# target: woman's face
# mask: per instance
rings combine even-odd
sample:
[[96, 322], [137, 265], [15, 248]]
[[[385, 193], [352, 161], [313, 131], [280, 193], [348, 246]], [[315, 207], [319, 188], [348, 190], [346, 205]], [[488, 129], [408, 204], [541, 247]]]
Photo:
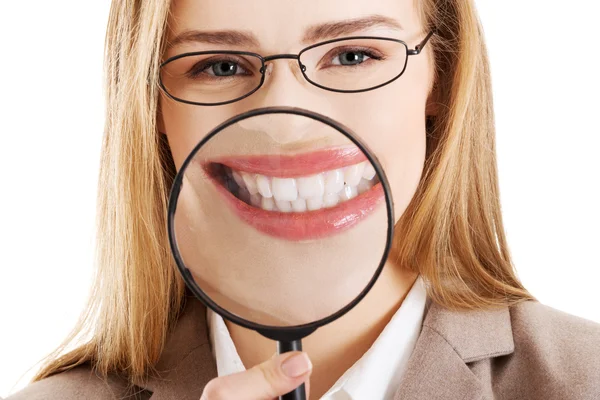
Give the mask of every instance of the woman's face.
[[[279, 59], [271, 61], [262, 87], [248, 97], [233, 103], [215, 106], [195, 106], [175, 101], [164, 95], [160, 99], [159, 129], [166, 134], [175, 164], [178, 170], [194, 146], [216, 126], [233, 116], [252, 109], [271, 106], [292, 106], [314, 111], [340, 122], [357, 133], [373, 152], [383, 167], [392, 190], [395, 219], [399, 219], [414, 194], [420, 179], [425, 157], [425, 121], [429, 91], [432, 85], [433, 66], [428, 45], [420, 55], [408, 57], [407, 68], [400, 78], [380, 88], [360, 93], [340, 93], [324, 90], [307, 82], [300, 71], [297, 59]], [[382, 231], [374, 217], [343, 234], [312, 241], [252, 234], [257, 230], [232, 217], [231, 209], [221, 208], [222, 200], [209, 179], [199, 179], [193, 190], [183, 193], [186, 219], [197, 219], [198, 229], [189, 229], [180, 235], [191, 243], [189, 249], [203, 249], [195, 254], [183, 254], [187, 261], [211, 266], [195, 274], [204, 278], [207, 290], [220, 290], [225, 280], [235, 276], [241, 283], [223, 295], [231, 299], [230, 308], [247, 306], [246, 298], [256, 298], [257, 293], [270, 292], [268, 282], [285, 287], [286, 281], [297, 284], [298, 274], [290, 272], [295, 268], [279, 268], [283, 260], [290, 260], [292, 255], [314, 254], [302, 269], [304, 275], [320, 274], [324, 287], [316, 290], [329, 293], [333, 298], [351, 300], [371, 277], [373, 268], [365, 268], [364, 264], [376, 264], [381, 257]], [[196, 30], [206, 32], [239, 31], [238, 36], [220, 34], [203, 36], [207, 41], [179, 41], [168, 48], [162, 60], [187, 52], [234, 50], [254, 52], [266, 57], [275, 54], [296, 54], [302, 49], [317, 42], [349, 36], [377, 36], [404, 40], [411, 49], [426, 36], [412, 0], [366, 0], [362, 1], [330, 0], [281, 1], [255, 0], [249, 2], [204, 0], [174, 0], [169, 21], [169, 43], [183, 33]], [[294, 130], [303, 131], [296, 136], [317, 142], [321, 131], [312, 123], [262, 119], [273, 123], [260, 127], [261, 121], [244, 126], [249, 130], [271, 129], [265, 137], [241, 135], [217, 142], [205, 152], [205, 160], [235, 155], [277, 154], [276, 148], [294, 148], [294, 154], [318, 150], [300, 145], [311, 141], [299, 139], [293, 147]], [[346, 284], [352, 291], [346, 297], [330, 287], [339, 275], [356, 276], [348, 271], [361, 271], [357, 286]], [[326, 201], [307, 201], [297, 209], [285, 210], [301, 219], [303, 213], [321, 211], [327, 207]], [[274, 304], [283, 304], [271, 295], [255, 308], [273, 315], [286, 315], [286, 310], [266, 310]], [[257, 202], [247, 201], [250, 206], [273, 213], [278, 211], [273, 203], [257, 197]], [[299, 290], [297, 295], [286, 293], [289, 304], [306, 303], [302, 297], [306, 290]], [[223, 266], [214, 267], [228, 253], [227, 263], [232, 275], [222, 275]], [[248, 259], [263, 269], [248, 273]], [[343, 137], [339, 135], [327, 145], [343, 146]], [[252, 290], [247, 283], [252, 276], [259, 282]], [[315, 255], [315, 243], [328, 254]], [[308, 319], [325, 312], [313, 309], [313, 314], [301, 317]], [[272, 185], [276, 171], [270, 176], [267, 171], [264, 175]], [[190, 211], [198, 201], [204, 205], [194, 212]], [[311, 171], [306, 175], [315, 176], [328, 171]], [[288, 137], [276, 137], [285, 127]], [[331, 269], [332, 264], [339, 264], [345, 270]], [[242, 36], [247, 37], [246, 43], [238, 44]], [[384, 209], [379, 211], [379, 217], [385, 217]], [[333, 209], [344, 203], [339, 199]], [[373, 234], [378, 225], [380, 233]], [[261, 253], [257, 249], [269, 249]]]

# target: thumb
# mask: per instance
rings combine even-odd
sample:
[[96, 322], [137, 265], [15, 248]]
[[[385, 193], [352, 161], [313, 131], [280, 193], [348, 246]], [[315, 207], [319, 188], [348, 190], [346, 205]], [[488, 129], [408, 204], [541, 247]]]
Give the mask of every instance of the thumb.
[[312, 371], [312, 363], [305, 352], [294, 351], [276, 355], [270, 359], [245, 371], [217, 378], [209, 382], [204, 390], [201, 400], [225, 400], [242, 398], [252, 400], [269, 400], [290, 392], [306, 381]]

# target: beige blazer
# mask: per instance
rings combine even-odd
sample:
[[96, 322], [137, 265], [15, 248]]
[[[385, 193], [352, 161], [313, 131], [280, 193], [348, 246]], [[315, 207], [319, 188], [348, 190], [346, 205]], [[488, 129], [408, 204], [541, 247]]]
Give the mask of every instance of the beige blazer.
[[[600, 400], [600, 325], [565, 313], [536, 302], [526, 302], [514, 307], [490, 311], [453, 312], [432, 303], [427, 309], [420, 335], [396, 395], [395, 400], [423, 399], [428, 400], [472, 399], [521, 400]], [[216, 376], [216, 368], [211, 352], [206, 326], [206, 311], [203, 305], [193, 297], [189, 297], [183, 314], [169, 340], [157, 366], [161, 376], [151, 378], [128, 389], [124, 380], [111, 376], [104, 380], [98, 377], [86, 366], [81, 366], [34, 383], [6, 400], [105, 400], [109, 399], [152, 400], [199, 400], [205, 383]]]

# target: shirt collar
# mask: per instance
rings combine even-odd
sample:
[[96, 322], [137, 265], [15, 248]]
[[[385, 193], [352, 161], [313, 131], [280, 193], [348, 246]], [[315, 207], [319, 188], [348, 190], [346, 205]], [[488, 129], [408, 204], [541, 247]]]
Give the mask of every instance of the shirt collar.
[[423, 281], [419, 275], [397, 311], [368, 351], [343, 375], [326, 394], [324, 398], [339, 391], [347, 395], [341, 398], [362, 399], [370, 398], [377, 399], [391, 399], [399, 383], [417, 341], [421, 328], [427, 297]]

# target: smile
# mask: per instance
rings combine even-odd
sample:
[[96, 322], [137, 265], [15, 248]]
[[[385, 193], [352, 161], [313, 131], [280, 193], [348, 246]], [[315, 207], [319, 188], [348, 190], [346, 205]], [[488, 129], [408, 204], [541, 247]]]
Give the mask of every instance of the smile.
[[218, 190], [240, 218], [261, 232], [289, 240], [302, 240], [326, 237], [350, 228], [373, 211], [384, 198], [383, 190], [374, 168], [358, 149], [332, 149], [292, 156], [255, 156], [222, 158], [206, 164], [205, 169]]

